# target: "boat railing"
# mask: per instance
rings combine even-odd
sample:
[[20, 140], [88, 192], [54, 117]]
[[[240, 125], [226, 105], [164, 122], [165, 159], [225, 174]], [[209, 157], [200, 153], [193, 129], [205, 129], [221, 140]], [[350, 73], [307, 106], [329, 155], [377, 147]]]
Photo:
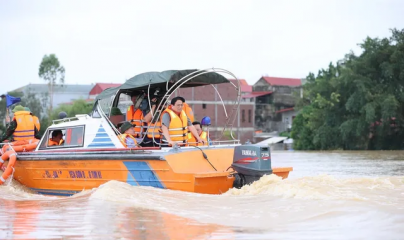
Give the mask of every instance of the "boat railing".
[[[229, 140], [213, 141], [209, 141], [208, 139], [208, 145], [206, 146], [215, 145], [231, 145], [240, 144], [240, 140]], [[198, 144], [198, 142], [188, 142], [186, 143], [190, 145], [190, 146]]]
[[[241, 142], [232, 134], [236, 127], [234, 124], [239, 112], [241, 97], [241, 91], [239, 79], [234, 74], [227, 70], [219, 68], [209, 68], [192, 72], [178, 80], [169, 87], [169, 81], [166, 82], [165, 93], [158, 102], [155, 112], [152, 111], [151, 106], [152, 106], [151, 101], [153, 97], [151, 93], [151, 84], [148, 85], [147, 90], [147, 97], [149, 110], [152, 116], [152, 121], [146, 126], [141, 126], [143, 134], [143, 137], [137, 142], [143, 142], [147, 136], [148, 128], [158, 128], [157, 122], [163, 112], [165, 106], [169, 103], [169, 99], [175, 91], [188, 82], [197, 77], [206, 74], [213, 73], [223, 73], [228, 75], [235, 79], [237, 83], [229, 82], [235, 89], [237, 97], [234, 101], [224, 101], [217, 88], [212, 83], [211, 85], [218, 96], [219, 100], [222, 104], [223, 110], [225, 115], [224, 126], [211, 142], [216, 144], [231, 143], [237, 143]], [[100, 103], [95, 106], [101, 114], [108, 122], [111, 127], [116, 134], [120, 136], [120, 133], [111, 121], [105, 111], [111, 109], [114, 101], [115, 96], [119, 93], [118, 89], [114, 96], [105, 99], [104, 106]], [[153, 132], [152, 143], [163, 146], [168, 144], [156, 140], [154, 131]], [[225, 131], [228, 131], [230, 140], [221, 140], [225, 134]], [[225, 107], [228, 105], [232, 105], [231, 109]]]
[[[199, 70], [191, 73], [185, 76], [176, 82], [169, 88], [167, 80], [166, 88], [166, 92], [159, 103], [156, 109], [160, 109], [167, 104], [168, 100], [175, 91], [177, 89], [189, 81], [201, 75], [211, 73], [209, 72], [223, 73], [227, 74], [231, 76], [237, 80], [237, 86], [230, 81], [228, 82], [234, 86], [237, 92], [237, 97], [234, 102], [233, 107], [230, 114], [228, 114], [224, 102], [216, 88], [212, 85], [211, 85], [215, 90], [219, 97], [222, 103], [225, 114], [226, 119], [225, 126], [221, 132], [221, 133], [217, 140], [218, 142], [223, 137], [226, 129], [229, 129], [230, 133], [231, 140], [237, 140], [233, 135], [233, 129], [235, 120], [238, 114], [239, 106], [240, 108], [241, 93], [239, 80], [234, 74], [227, 70], [219, 68], [208, 68], [210, 69]], [[155, 119], [155, 113], [153, 113], [151, 107], [150, 90], [150, 86], [149, 84], [147, 95], [148, 93], [149, 110], [152, 115], [152, 119]], [[157, 117], [158, 120], [161, 116], [162, 111], [159, 111]], [[153, 123], [149, 125], [155, 127], [157, 123]], [[153, 143], [158, 144], [154, 137], [153, 138]]]
[[232, 140], [227, 140], [215, 141], [211, 141], [212, 145], [221, 145], [226, 144], [224, 145], [233, 144], [240, 144], [240, 140], [236, 139]]

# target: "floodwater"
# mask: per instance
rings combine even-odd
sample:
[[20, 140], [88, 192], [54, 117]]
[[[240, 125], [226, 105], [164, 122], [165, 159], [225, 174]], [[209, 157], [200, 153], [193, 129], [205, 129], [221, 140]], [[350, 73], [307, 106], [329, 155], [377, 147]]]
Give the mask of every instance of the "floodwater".
[[33, 194], [13, 180], [8, 186], [0, 186], [0, 239], [390, 239], [404, 239], [404, 152], [397, 151], [353, 152], [308, 152], [287, 151], [272, 153], [273, 166], [291, 166], [295, 169], [285, 181], [273, 175], [265, 176], [253, 184], [240, 189], [233, 189], [222, 195], [206, 195], [143, 187], [134, 187], [124, 183], [111, 181], [95, 189], [83, 192], [71, 197], [61, 198]]

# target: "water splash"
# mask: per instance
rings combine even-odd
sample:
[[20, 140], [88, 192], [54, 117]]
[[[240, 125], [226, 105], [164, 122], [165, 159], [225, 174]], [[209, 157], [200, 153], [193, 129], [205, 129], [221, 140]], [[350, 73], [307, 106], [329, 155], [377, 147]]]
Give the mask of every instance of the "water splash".
[[[404, 177], [377, 177], [371, 178], [365, 177], [355, 178], [339, 179], [329, 175], [323, 174], [322, 175], [283, 180], [279, 177], [275, 175], [268, 175], [264, 176], [259, 180], [251, 184], [238, 189], [233, 188], [223, 195], [263, 195], [274, 196], [284, 198], [306, 199], [317, 200], [345, 200], [372, 201], [385, 204], [387, 203], [391, 204], [393, 200], [398, 200], [397, 192], [404, 192]], [[386, 196], [391, 196], [391, 199], [386, 199]]]

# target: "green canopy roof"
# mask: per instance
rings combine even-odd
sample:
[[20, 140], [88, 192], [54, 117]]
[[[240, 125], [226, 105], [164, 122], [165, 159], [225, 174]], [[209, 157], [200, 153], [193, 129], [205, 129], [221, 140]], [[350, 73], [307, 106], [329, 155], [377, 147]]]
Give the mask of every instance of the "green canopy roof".
[[[175, 83], [187, 75], [200, 70], [193, 69], [195, 70], [169, 70], [161, 72], [148, 72], [137, 75], [126, 81], [125, 83], [118, 87], [113, 88], [109, 88], [105, 90], [97, 96], [97, 99], [104, 99], [111, 96], [115, 94], [120, 90], [147, 90], [150, 83], [151, 88], [161, 87], [165, 90], [168, 81], [168, 89]], [[181, 88], [188, 87], [195, 87], [204, 85], [225, 83], [230, 82], [225, 77], [217, 73], [213, 72], [208, 72], [210, 73], [205, 73], [196, 77], [182, 85]]]

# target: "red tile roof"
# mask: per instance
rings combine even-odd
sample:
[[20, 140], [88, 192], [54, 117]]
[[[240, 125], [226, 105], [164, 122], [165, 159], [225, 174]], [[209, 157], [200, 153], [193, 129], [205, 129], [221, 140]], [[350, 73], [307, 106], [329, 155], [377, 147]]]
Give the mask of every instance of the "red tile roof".
[[[252, 92], [252, 86], [248, 84], [246, 80], [244, 79], [239, 79], [240, 84], [241, 92], [248, 92], [248, 93]], [[233, 84], [237, 84], [237, 80], [235, 79], [229, 79]]]
[[268, 77], [267, 77], [262, 77], [267, 83], [273, 86], [301, 86], [301, 79], [289, 78]]
[[[245, 79], [238, 79], [240, 83], [240, 86], [247, 85], [249, 85]], [[236, 83], [236, 79], [227, 79], [230, 81], [234, 83], [235, 84]]]
[[89, 95], [92, 95], [99, 94], [106, 89], [109, 88], [121, 86], [123, 84], [115, 83], [96, 83], [94, 87], [90, 90]]

